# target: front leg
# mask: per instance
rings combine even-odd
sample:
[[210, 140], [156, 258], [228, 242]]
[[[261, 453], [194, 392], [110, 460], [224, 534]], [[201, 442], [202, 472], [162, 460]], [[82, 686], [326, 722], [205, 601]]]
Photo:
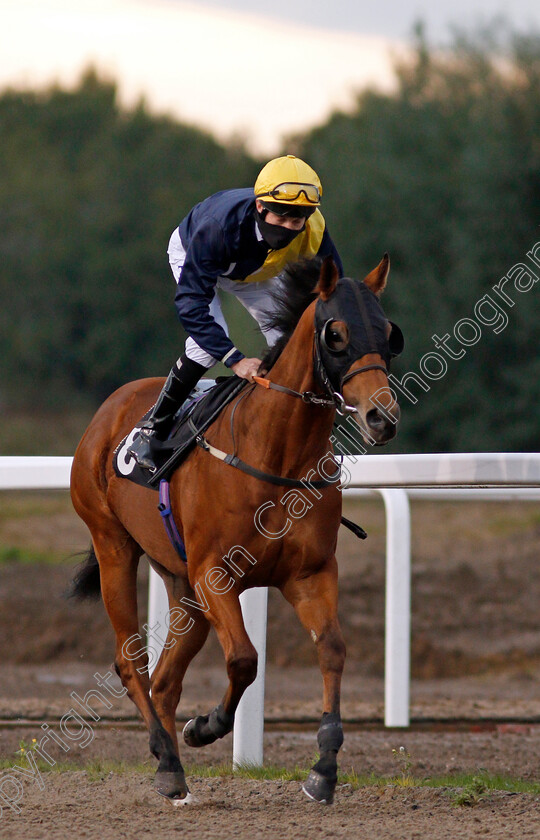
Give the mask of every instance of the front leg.
[[290, 601], [303, 625], [308, 631], [316, 645], [323, 682], [323, 715], [318, 733], [319, 759], [311, 770], [302, 788], [309, 798], [323, 804], [332, 804], [337, 778], [337, 754], [344, 741], [340, 713], [340, 696], [341, 680], [345, 658], [345, 645], [337, 617], [337, 564], [334, 557], [321, 572], [300, 581], [289, 581], [282, 589], [284, 596]]
[[229, 684], [220, 704], [208, 714], [198, 716], [188, 721], [183, 730], [184, 742], [191, 747], [203, 747], [223, 737], [233, 730], [235, 712], [245, 689], [254, 681], [257, 671], [257, 653], [245, 629], [238, 593], [234, 588], [218, 594], [206, 589], [205, 597], [208, 608], [207, 617], [216, 630], [226, 661]]
[[340, 713], [324, 713], [318, 732], [319, 759], [310, 772], [306, 781], [301, 788], [309, 798], [322, 804], [332, 804], [337, 780], [337, 754], [344, 741]]

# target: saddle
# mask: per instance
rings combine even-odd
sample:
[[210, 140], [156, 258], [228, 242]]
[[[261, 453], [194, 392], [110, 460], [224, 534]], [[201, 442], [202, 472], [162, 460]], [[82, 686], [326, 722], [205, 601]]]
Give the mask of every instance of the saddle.
[[[133, 457], [128, 454], [128, 450], [139, 433], [138, 424], [120, 443], [113, 454], [113, 467], [117, 476], [127, 479], [141, 486], [157, 490], [161, 480], [169, 480], [172, 473], [188, 456], [196, 444], [197, 438], [211, 425], [221, 412], [249, 382], [236, 376], [221, 377], [216, 380], [201, 380], [178, 411], [172, 430], [166, 441], [155, 441], [153, 453], [157, 469], [152, 473], [146, 469], [140, 468]], [[149, 410], [139, 422], [149, 416]]]

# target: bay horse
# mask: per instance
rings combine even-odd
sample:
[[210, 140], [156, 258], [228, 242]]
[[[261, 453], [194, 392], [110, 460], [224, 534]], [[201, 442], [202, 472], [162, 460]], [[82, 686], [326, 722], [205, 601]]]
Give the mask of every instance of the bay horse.
[[[245, 630], [238, 595], [248, 587], [276, 586], [290, 603], [316, 646], [323, 684], [322, 719], [318, 733], [319, 757], [302, 787], [308, 797], [322, 803], [332, 802], [337, 779], [337, 754], [343, 741], [340, 713], [340, 685], [346, 650], [337, 615], [338, 570], [335, 552], [341, 513], [339, 474], [329, 441], [337, 409], [352, 412], [364, 436], [380, 446], [395, 436], [400, 410], [388, 387], [387, 372], [397, 327], [387, 320], [379, 301], [389, 273], [388, 255], [362, 282], [339, 277], [331, 257], [289, 267], [277, 298], [272, 323], [283, 335], [263, 360], [265, 375], [246, 387], [206, 431], [207, 451], [197, 446], [170, 479], [170, 497], [175, 520], [186, 549], [187, 563], [175, 552], [162, 525], [154, 491], [116, 476], [111, 461], [115, 449], [155, 401], [164, 381], [154, 377], [121, 386], [98, 410], [75, 452], [71, 480], [73, 506], [91, 531], [92, 547], [72, 586], [74, 596], [101, 595], [116, 635], [115, 667], [125, 689], [147, 724], [150, 750], [159, 762], [154, 783], [158, 792], [178, 805], [191, 799], [179, 753], [175, 719], [186, 668], [205, 643], [212, 625], [223, 649], [229, 684], [218, 707], [188, 722], [182, 734], [189, 747], [202, 747], [231, 732], [240, 697], [257, 675], [257, 653]], [[140, 638], [136, 590], [138, 564], [143, 552], [166, 584], [169, 606], [169, 627], [165, 646], [150, 680], [145, 649], [132, 650], [132, 639]], [[211, 454], [234, 447], [240, 459], [258, 474], [243, 473]], [[369, 397], [386, 391], [385, 411]]]

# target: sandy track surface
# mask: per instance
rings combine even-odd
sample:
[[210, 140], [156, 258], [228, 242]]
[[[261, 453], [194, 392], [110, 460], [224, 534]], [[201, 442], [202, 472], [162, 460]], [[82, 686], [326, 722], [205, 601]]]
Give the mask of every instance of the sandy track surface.
[[191, 836], [200, 840], [239, 838], [274, 840], [311, 837], [350, 840], [373, 837], [382, 840], [469, 838], [485, 837], [504, 840], [540, 837], [540, 804], [537, 797], [527, 794], [493, 793], [471, 809], [453, 804], [451, 791], [389, 786], [354, 790], [343, 786], [338, 787], [334, 805], [327, 807], [311, 803], [304, 798], [297, 782], [266, 782], [231, 779], [210, 780], [195, 777], [190, 781], [195, 804], [176, 809], [150, 790], [148, 780], [137, 775], [110, 776], [102, 780], [89, 781], [83, 770], [48, 779], [42, 791], [36, 785], [25, 793], [24, 810], [20, 815], [5, 812], [0, 820], [0, 837], [4, 840], [64, 840], [71, 837], [150, 840]]
[[[371, 538], [363, 545], [344, 532], [339, 543], [341, 616], [349, 653], [343, 688], [343, 711], [346, 741], [339, 760], [342, 771], [392, 776], [400, 775], [393, 751], [403, 745], [410, 756], [410, 773], [421, 779], [449, 773], [493, 773], [537, 781], [540, 750], [540, 565], [540, 517], [532, 505], [413, 505], [412, 719], [426, 724], [405, 732], [383, 730], [384, 592], [384, 524], [381, 510], [371, 505], [345, 512], [365, 526]], [[207, 779], [192, 773], [190, 783], [197, 804], [176, 810], [152, 791], [155, 762], [148, 754], [148, 740], [129, 701], [118, 699], [100, 722], [86, 721], [93, 734], [84, 750], [74, 744], [66, 757], [58, 746], [54, 760], [68, 759], [71, 769], [43, 774], [43, 786], [24, 776], [19, 814], [1, 800], [0, 839], [67, 840], [76, 836], [109, 840], [120, 838], [172, 838], [186, 832], [198, 840], [325, 837], [407, 840], [415, 838], [540, 838], [540, 799], [532, 794], [488, 793], [474, 808], [455, 807], [455, 791], [397, 786], [338, 787], [335, 804], [328, 809], [305, 801], [298, 782], [251, 781], [232, 777]], [[41, 737], [43, 723], [54, 729], [73, 704], [72, 691], [82, 697], [95, 684], [93, 673], [110, 671], [114, 640], [101, 604], [68, 604], [59, 597], [72, 575], [72, 565], [22, 565], [14, 563], [0, 567], [0, 634], [3, 658], [0, 692], [0, 755], [9, 765], [0, 777], [5, 782], [22, 741]], [[315, 752], [322, 689], [311, 643], [278, 593], [271, 593], [269, 614], [265, 762], [289, 768], [310, 766]], [[87, 534], [57, 500], [44, 519], [42, 497], [0, 520], [0, 543], [68, 553], [86, 546]], [[225, 673], [218, 645], [213, 638], [188, 672], [178, 721], [212, 708], [225, 690]], [[212, 766], [231, 763], [231, 737], [202, 751], [182, 751], [183, 762]], [[124, 773], [98, 769], [108, 760], [129, 762]], [[148, 581], [143, 570], [140, 585], [143, 621]], [[295, 731], [286, 731], [284, 721], [290, 721]], [[461, 729], [445, 723], [461, 720]]]

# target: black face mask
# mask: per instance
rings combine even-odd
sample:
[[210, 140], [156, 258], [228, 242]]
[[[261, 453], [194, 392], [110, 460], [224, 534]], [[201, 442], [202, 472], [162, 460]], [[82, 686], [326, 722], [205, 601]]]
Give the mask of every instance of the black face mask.
[[[286, 227], [278, 225], [273, 225], [266, 222], [262, 213], [256, 212], [257, 224], [265, 242], [273, 250], [281, 250], [291, 243], [295, 237], [299, 235], [305, 228], [305, 223], [301, 230], [291, 230]], [[267, 211], [264, 211], [265, 216]]]

